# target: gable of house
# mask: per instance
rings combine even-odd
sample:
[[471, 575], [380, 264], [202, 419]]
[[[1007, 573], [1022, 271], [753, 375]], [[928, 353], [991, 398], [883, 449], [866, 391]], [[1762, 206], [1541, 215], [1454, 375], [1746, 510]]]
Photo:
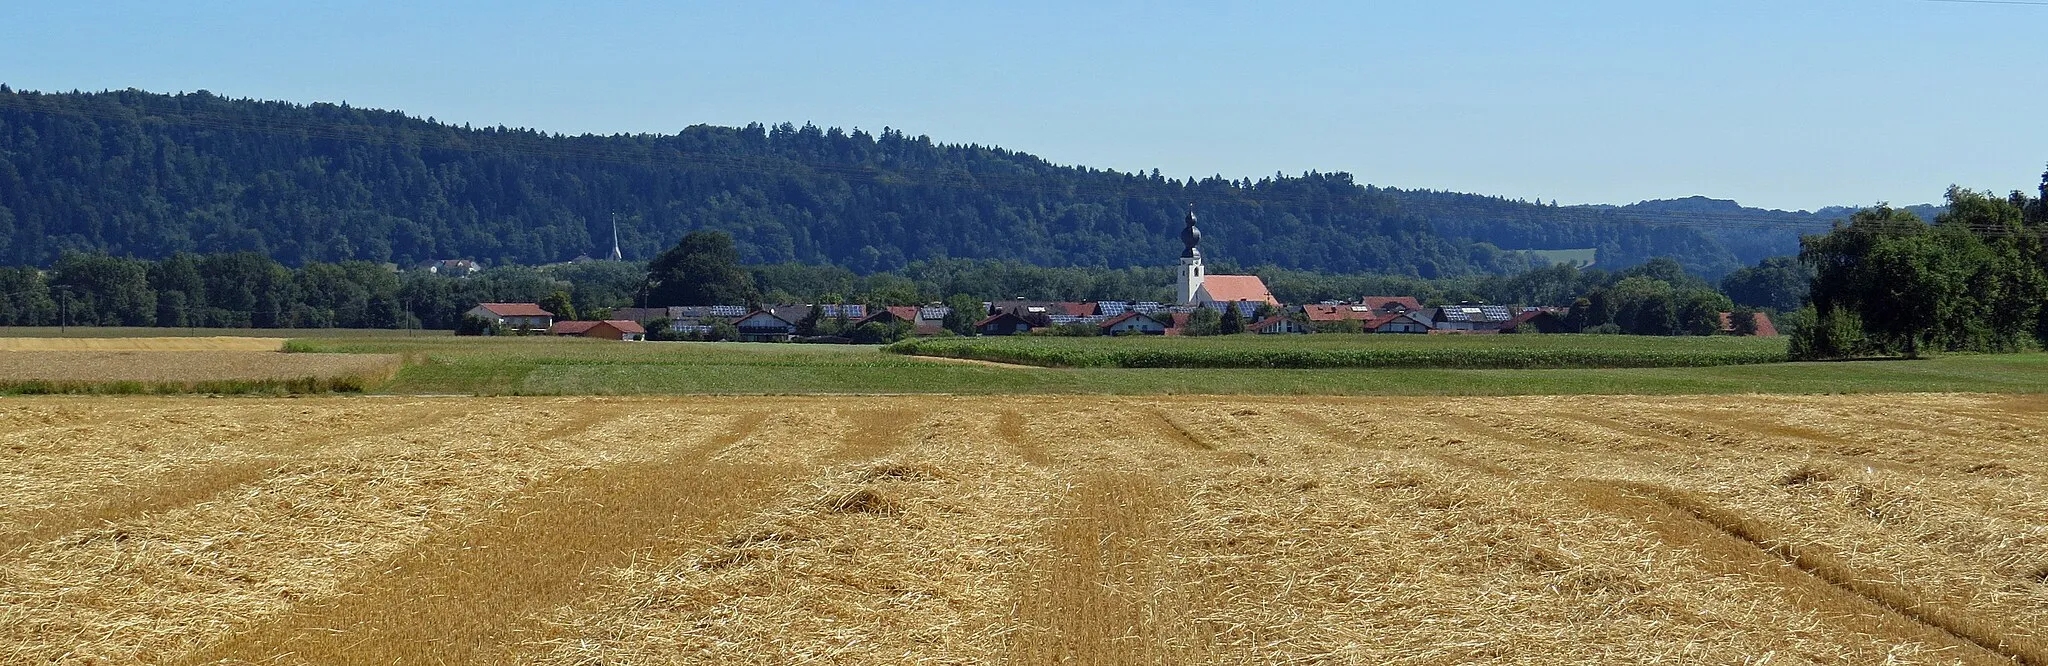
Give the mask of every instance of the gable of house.
[[1102, 321], [1099, 325], [1102, 331], [1111, 334], [1135, 332], [1149, 334], [1163, 334], [1169, 328], [1168, 324], [1149, 314], [1133, 311], [1128, 311], [1124, 314]]
[[765, 310], [758, 310], [735, 321], [734, 326], [743, 331], [778, 331], [793, 332], [796, 328], [795, 324], [779, 316], [773, 312]]
[[1005, 335], [1028, 332], [1034, 327], [1025, 318], [1013, 312], [1005, 311], [986, 318], [975, 324], [976, 331], [986, 335]]

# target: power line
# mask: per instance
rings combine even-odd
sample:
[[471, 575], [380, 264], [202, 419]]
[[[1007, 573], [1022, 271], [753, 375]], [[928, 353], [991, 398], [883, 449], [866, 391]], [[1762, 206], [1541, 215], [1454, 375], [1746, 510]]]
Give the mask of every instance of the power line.
[[2048, 6], [2048, 1], [2040, 0], [1922, 0], [1928, 2], [1934, 2], [1964, 4], [2014, 5], [2029, 6]]

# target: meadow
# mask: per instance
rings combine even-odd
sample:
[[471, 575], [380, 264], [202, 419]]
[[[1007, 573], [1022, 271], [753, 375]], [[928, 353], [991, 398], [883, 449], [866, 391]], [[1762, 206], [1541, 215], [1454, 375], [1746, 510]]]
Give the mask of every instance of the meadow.
[[1389, 398], [1121, 397], [266, 398], [29, 397], [0, 402], [0, 663], [316, 664], [606, 664], [1751, 663], [2048, 664], [2048, 398], [1926, 394], [1859, 396]]
[[1663, 337], [1607, 335], [1381, 335], [1329, 334], [1301, 336], [1237, 335], [1187, 338], [1158, 336], [1085, 337], [1017, 336], [912, 339], [885, 348], [899, 354], [961, 358], [1051, 367], [1192, 368], [1273, 368], [1298, 369], [1364, 368], [1501, 369], [1695, 367], [1786, 362], [1787, 346], [1782, 338], [1731, 337]]

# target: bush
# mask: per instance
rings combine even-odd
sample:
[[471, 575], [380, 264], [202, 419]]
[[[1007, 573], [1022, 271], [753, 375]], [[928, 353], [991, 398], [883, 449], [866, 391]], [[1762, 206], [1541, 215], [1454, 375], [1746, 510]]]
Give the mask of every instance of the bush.
[[496, 336], [505, 334], [505, 328], [501, 323], [472, 315], [465, 315], [455, 331], [454, 335], [473, 336]]

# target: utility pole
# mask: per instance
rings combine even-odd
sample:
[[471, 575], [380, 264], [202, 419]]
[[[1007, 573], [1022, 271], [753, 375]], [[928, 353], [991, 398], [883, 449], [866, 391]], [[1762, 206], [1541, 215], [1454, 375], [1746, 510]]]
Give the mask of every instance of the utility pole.
[[60, 333], [68, 332], [68, 300], [69, 292], [68, 287], [61, 287], [58, 289], [60, 296]]

